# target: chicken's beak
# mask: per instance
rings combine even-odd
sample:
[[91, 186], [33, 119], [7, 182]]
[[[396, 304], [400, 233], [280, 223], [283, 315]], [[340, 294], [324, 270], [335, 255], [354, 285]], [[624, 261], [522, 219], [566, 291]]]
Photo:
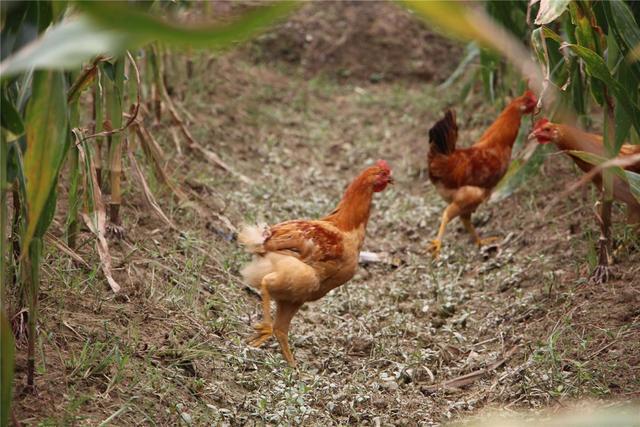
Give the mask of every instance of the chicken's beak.
[[533, 131], [528, 135], [527, 140], [527, 141], [531, 141], [537, 138], [536, 132], [535, 130]]
[[388, 184], [393, 185], [395, 184], [395, 181], [393, 177], [391, 176], [389, 176], [388, 179]]

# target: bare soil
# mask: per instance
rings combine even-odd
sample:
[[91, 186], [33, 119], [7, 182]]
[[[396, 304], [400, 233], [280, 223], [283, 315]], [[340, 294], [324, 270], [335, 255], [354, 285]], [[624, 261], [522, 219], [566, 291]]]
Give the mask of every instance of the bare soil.
[[447, 78], [457, 64], [462, 51], [461, 46], [435, 33], [410, 13], [394, 4], [384, 1], [327, 1], [307, 3], [285, 22], [275, 29], [259, 37], [251, 45], [250, 56], [258, 63], [272, 63], [294, 66], [308, 77], [321, 73], [345, 80], [367, 80], [375, 82], [403, 79], [432, 82], [439, 82]]
[[[168, 70], [175, 101], [190, 113], [189, 127], [194, 137], [255, 182], [249, 185], [185, 149], [184, 140], [178, 153], [167, 116], [151, 129], [167, 153], [169, 174], [189, 195], [192, 203], [179, 205], [159, 182], [149, 181], [164, 210], [181, 231], [172, 230], [147, 208], [132, 176], [127, 179], [123, 213], [126, 237], [109, 241], [121, 294], [113, 295], [102, 275], [91, 235], [83, 231], [79, 251], [92, 269], [82, 268], [50, 245], [45, 259], [37, 352], [37, 394], [24, 393], [26, 360], [24, 342], [18, 352], [16, 415], [23, 425], [195, 425], [437, 425], [495, 408], [527, 411], [561, 407], [581, 399], [609, 403], [639, 401], [640, 392], [640, 242], [634, 231], [620, 224], [624, 214], [617, 206], [615, 279], [603, 286], [588, 285], [586, 279], [593, 266], [598, 233], [592, 212], [596, 194], [591, 188], [572, 195], [545, 213], [548, 203], [579, 174], [570, 161], [558, 154], [547, 157], [540, 174], [507, 200], [482, 206], [474, 219], [481, 235], [499, 235], [499, 247], [479, 252], [456, 222], [448, 227], [441, 258], [435, 262], [424, 251], [435, 234], [444, 204], [426, 178], [427, 130], [448, 104], [457, 106], [462, 142], [469, 144], [499, 113], [478, 94], [460, 104], [456, 87], [443, 94], [434, 84], [403, 78], [371, 84], [367, 80], [343, 80], [312, 65], [312, 79], [302, 71], [256, 61], [246, 50], [216, 57], [192, 55], [195, 79], [184, 79], [186, 59], [176, 54]], [[244, 344], [260, 314], [260, 299], [242, 285], [237, 271], [247, 259], [220, 215], [236, 226], [261, 219], [271, 223], [289, 219], [317, 217], [333, 209], [351, 177], [380, 157], [391, 163], [398, 184], [377, 196], [364, 250], [389, 253], [394, 263], [363, 265], [354, 279], [316, 303], [306, 305], [293, 322], [290, 340], [299, 369], [288, 369], [274, 341], [258, 350]], [[446, 389], [438, 386], [444, 382], [474, 372], [474, 381]], [[57, 234], [64, 222], [64, 196], [53, 232]], [[431, 80], [438, 81], [447, 71], [434, 71]], [[321, 11], [331, 17], [334, 3]]]

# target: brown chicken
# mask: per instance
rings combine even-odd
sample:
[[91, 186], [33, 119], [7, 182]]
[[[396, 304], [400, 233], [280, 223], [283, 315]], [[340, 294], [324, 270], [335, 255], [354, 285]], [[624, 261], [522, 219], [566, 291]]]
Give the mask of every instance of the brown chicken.
[[[588, 172], [593, 168], [591, 164], [568, 152], [571, 151], [585, 151], [601, 157], [606, 157], [602, 136], [589, 133], [568, 125], [553, 123], [544, 118], [537, 121], [530, 136], [536, 138], [540, 144], [554, 143], [561, 150], [566, 152], [581, 170]], [[628, 184], [618, 177], [614, 177], [614, 197], [627, 205], [628, 213], [628, 223], [635, 224], [640, 222], [640, 204], [630, 191]], [[640, 153], [640, 145], [622, 145], [619, 157], [625, 157]], [[640, 160], [626, 167], [626, 169], [640, 174]], [[602, 186], [602, 179], [601, 174], [596, 174], [593, 181], [599, 190]]]
[[[259, 348], [274, 334], [290, 367], [296, 365], [288, 344], [288, 331], [291, 320], [300, 307], [306, 302], [318, 300], [330, 291], [351, 279], [357, 270], [359, 253], [364, 241], [367, 223], [369, 218], [373, 193], [382, 191], [392, 182], [391, 171], [387, 163], [381, 159], [377, 164], [366, 169], [349, 185], [336, 209], [327, 216], [318, 220], [293, 220], [270, 226], [246, 226], [239, 234], [238, 239], [248, 252], [254, 254], [254, 259], [240, 271], [247, 283], [261, 291], [263, 307], [263, 321], [254, 327], [258, 333], [248, 344]], [[270, 304], [272, 298], [276, 303], [275, 322], [272, 322]]]
[[431, 243], [429, 249], [436, 258], [439, 254], [447, 223], [459, 216], [463, 224], [479, 247], [490, 242], [497, 238], [480, 239], [471, 221], [471, 215], [490, 195], [493, 189], [506, 172], [510, 162], [512, 148], [519, 131], [522, 116], [534, 112], [537, 101], [532, 91], [528, 91], [512, 101], [475, 144], [468, 148], [456, 148], [458, 132], [454, 110], [448, 110], [443, 118], [429, 130], [428, 174], [438, 192], [448, 204], [443, 214], [437, 236]]

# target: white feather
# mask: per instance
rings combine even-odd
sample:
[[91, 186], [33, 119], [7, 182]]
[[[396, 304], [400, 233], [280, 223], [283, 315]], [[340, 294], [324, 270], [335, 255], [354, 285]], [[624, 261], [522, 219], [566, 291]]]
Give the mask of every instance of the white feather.
[[241, 245], [245, 246], [248, 252], [255, 252], [260, 249], [260, 248], [268, 236], [268, 226], [264, 223], [259, 224], [251, 225], [246, 225], [242, 226], [241, 230], [238, 235], [238, 241]]

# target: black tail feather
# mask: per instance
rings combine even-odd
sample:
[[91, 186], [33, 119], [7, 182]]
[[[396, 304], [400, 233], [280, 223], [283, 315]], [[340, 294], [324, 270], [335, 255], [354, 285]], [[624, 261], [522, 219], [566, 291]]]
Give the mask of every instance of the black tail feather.
[[429, 142], [431, 147], [430, 151], [434, 151], [441, 154], [450, 154], [455, 150], [458, 133], [455, 111], [453, 110], [447, 110], [444, 117], [435, 124], [429, 131]]

